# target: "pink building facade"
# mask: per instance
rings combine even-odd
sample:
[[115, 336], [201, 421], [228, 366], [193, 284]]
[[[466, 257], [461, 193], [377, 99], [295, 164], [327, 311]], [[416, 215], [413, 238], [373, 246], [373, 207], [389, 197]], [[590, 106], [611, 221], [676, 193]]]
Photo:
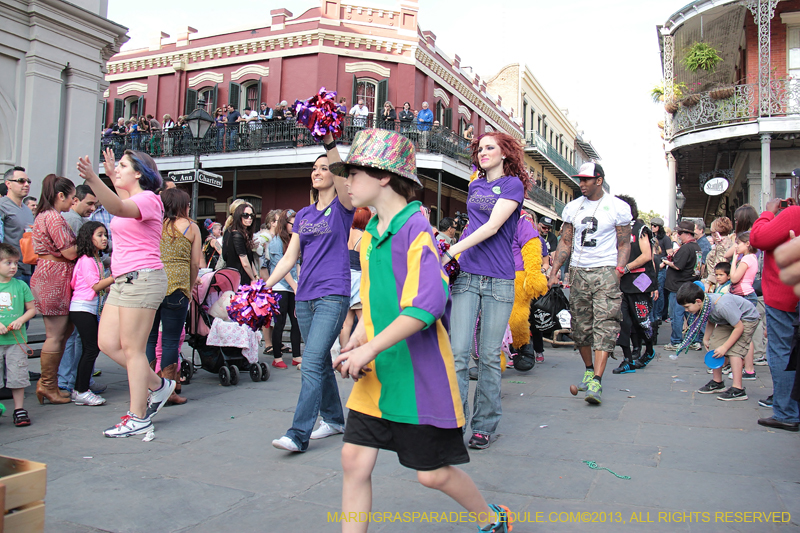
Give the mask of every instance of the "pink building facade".
[[[206, 108], [212, 115], [215, 109], [233, 103], [240, 112], [248, 106], [257, 111], [262, 101], [272, 109], [280, 102], [308, 98], [324, 87], [347, 99], [348, 110], [358, 99], [364, 99], [372, 116], [389, 100], [399, 113], [405, 101], [416, 111], [427, 101], [443, 132], [456, 139], [472, 124], [476, 134], [489, 130], [502, 130], [522, 139], [522, 127], [497, 97], [487, 94], [485, 82], [472, 72], [461, 68], [459, 56], [449, 57], [437, 48], [435, 33], [418, 29], [418, 5], [413, 1], [403, 3], [393, 10], [346, 4], [337, 0], [324, 0], [296, 18], [287, 9], [272, 9], [270, 26], [201, 37], [190, 27], [172, 43], [155, 43], [150, 48], [117, 54], [108, 63], [104, 127], [121, 117], [150, 114], [160, 121], [166, 113], [174, 119], [192, 112], [201, 98], [210, 104]], [[199, 217], [222, 218], [226, 205], [234, 196], [258, 199], [262, 212], [275, 208], [299, 208], [309, 203], [311, 162], [322, 152], [321, 147], [298, 145], [230, 152], [214, 150], [201, 156], [201, 167], [224, 176], [223, 190], [201, 186]], [[426, 187], [417, 197], [441, 216], [451, 216], [463, 210], [470, 169], [464, 156], [466, 142], [459, 144], [461, 157], [431, 147], [426, 138], [426, 145], [419, 145], [418, 168]], [[161, 171], [192, 168], [193, 155], [167, 155], [162, 152], [155, 154]]]

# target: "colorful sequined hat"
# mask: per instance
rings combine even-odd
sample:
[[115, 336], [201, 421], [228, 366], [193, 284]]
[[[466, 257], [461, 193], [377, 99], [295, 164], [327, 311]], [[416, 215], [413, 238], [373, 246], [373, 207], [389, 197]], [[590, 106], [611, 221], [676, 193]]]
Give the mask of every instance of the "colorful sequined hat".
[[344, 163], [335, 163], [331, 165], [331, 171], [337, 174], [340, 166], [358, 166], [376, 168], [390, 172], [412, 181], [419, 186], [423, 186], [416, 174], [416, 162], [414, 146], [408, 138], [392, 131], [380, 129], [366, 129], [360, 131], [356, 134], [352, 143], [348, 157]]

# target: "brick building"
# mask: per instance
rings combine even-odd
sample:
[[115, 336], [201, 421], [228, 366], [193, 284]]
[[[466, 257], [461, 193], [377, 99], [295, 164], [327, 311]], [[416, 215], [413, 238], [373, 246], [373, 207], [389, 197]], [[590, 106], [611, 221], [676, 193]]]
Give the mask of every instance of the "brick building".
[[[418, 29], [416, 2], [405, 2], [396, 9], [380, 9], [327, 0], [296, 17], [285, 9], [271, 10], [271, 24], [205, 36], [189, 28], [168, 44], [166, 35], [147, 49], [117, 53], [108, 63], [105, 126], [119, 118], [150, 113], [159, 119], [166, 113], [176, 118], [192, 111], [201, 98], [209, 103], [208, 112], [227, 103], [257, 109], [262, 101], [272, 109], [280, 102], [308, 98], [324, 86], [347, 98], [348, 109], [356, 99], [364, 99], [370, 111], [369, 125], [387, 126], [376, 113], [388, 101], [400, 112], [405, 101], [418, 111], [426, 101], [439, 124], [426, 129], [415, 124], [408, 133], [418, 147], [418, 166], [425, 188], [418, 196], [432, 211], [432, 219], [465, 210], [465, 193], [471, 172], [463, 133], [470, 124], [477, 134], [493, 128], [523, 138], [522, 128], [498, 98], [487, 92], [486, 82], [470, 71], [461, 68], [459, 55], [450, 57], [437, 47], [435, 33]], [[250, 198], [260, 214], [274, 208], [298, 208], [310, 202], [310, 164], [321, 152], [298, 127], [259, 122], [255, 130], [245, 125], [238, 127], [234, 143], [226, 134], [223, 143], [205, 142], [200, 166], [225, 177], [222, 191], [200, 186], [198, 217], [221, 218], [233, 196]], [[127, 140], [153, 152], [162, 171], [192, 168], [194, 143], [173, 135], [160, 138], [160, 145]], [[341, 148], [344, 157], [350, 135], [345, 135]]]

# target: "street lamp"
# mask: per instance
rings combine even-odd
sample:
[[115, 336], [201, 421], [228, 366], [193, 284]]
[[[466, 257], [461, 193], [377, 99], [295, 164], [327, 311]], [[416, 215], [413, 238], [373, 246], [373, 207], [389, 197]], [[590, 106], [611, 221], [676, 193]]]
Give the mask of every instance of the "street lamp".
[[676, 220], [676, 226], [679, 219], [680, 221], [681, 216], [686, 200], [686, 198], [682, 192], [680, 185], [677, 185], [677, 190], [675, 198], [677, 211], [678, 211], [678, 220]]
[[211, 116], [205, 109], [206, 102], [202, 98], [197, 102], [197, 107], [186, 119], [195, 142], [195, 155], [194, 162], [195, 178], [192, 188], [191, 218], [196, 218], [197, 212], [198, 190], [197, 172], [200, 167], [200, 161], [201, 143], [214, 120]]

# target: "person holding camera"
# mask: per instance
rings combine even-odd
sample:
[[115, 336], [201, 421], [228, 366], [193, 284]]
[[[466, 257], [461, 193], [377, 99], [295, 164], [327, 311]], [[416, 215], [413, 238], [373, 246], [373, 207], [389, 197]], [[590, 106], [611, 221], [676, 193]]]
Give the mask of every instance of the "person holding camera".
[[[775, 248], [790, 240], [790, 231], [800, 235], [800, 206], [794, 205], [793, 199], [774, 199], [766, 204], [766, 209], [753, 224], [750, 234], [750, 243], [764, 253], [764, 259], [762, 275], [762, 288], [765, 305], [769, 340], [767, 344], [767, 360], [772, 376], [773, 386], [772, 405], [773, 413], [771, 417], [758, 419], [758, 424], [766, 427], [794, 431], [800, 430], [800, 413], [797, 402], [790, 397], [795, 378], [795, 370], [786, 371], [792, 347], [793, 325], [798, 319], [797, 305], [799, 300], [796, 294], [780, 280], [778, 268], [775, 259]], [[759, 401], [760, 405], [769, 404], [769, 400]]]

